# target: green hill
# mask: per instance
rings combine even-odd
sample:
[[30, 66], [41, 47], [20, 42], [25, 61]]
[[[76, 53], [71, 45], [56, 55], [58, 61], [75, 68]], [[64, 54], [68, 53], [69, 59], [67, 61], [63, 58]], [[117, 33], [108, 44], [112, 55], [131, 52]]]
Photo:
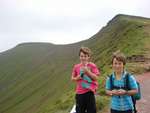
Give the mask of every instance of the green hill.
[[76, 55], [74, 53], [78, 52], [74, 46], [75, 45], [67, 45], [69, 46], [59, 45], [61, 46], [56, 45], [40, 43], [30, 43], [26, 44], [21, 44], [11, 50], [5, 52], [0, 55], [0, 74], [1, 72], [0, 79], [0, 87], [1, 85], [0, 92], [0, 98], [1, 96], [0, 103], [0, 112], [3, 113], [23, 113], [27, 112], [30, 113], [30, 112], [34, 113], [39, 112], [43, 112], [42, 110], [43, 106], [47, 105], [48, 104], [50, 105], [54, 103], [58, 97], [62, 96], [69, 88], [70, 84], [70, 80], [69, 75], [70, 77], [71, 69], [73, 64], [76, 59]]
[[[74, 93], [73, 84], [70, 80], [71, 73], [73, 65], [78, 62], [78, 51], [81, 46], [87, 46], [92, 49], [93, 53], [93, 60], [98, 66], [101, 70], [102, 76], [99, 82], [101, 85], [105, 75], [106, 75], [110, 72], [111, 56], [113, 52], [119, 49], [124, 52], [127, 56], [138, 55], [143, 55], [148, 59], [150, 56], [150, 44], [149, 46], [150, 38], [150, 19], [146, 18], [126, 15], [117, 15], [104, 27], [90, 39], [77, 43], [65, 45], [55, 45], [48, 43], [26, 43], [20, 44], [13, 48], [0, 54], [0, 113], [67, 113], [73, 103], [74, 97]], [[134, 62], [127, 65], [128, 69], [136, 73], [140, 73], [146, 70], [144, 67], [140, 67], [141, 62]], [[103, 90], [98, 90], [99, 93], [103, 92]], [[100, 98], [104, 99], [103, 97]], [[141, 63], [144, 64], [144, 62]]]

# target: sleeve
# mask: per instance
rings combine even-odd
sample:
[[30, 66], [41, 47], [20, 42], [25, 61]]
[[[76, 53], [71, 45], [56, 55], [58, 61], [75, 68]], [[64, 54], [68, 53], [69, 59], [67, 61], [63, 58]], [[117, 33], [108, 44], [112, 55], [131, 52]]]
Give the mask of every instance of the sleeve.
[[110, 83], [110, 77], [107, 77], [105, 85], [105, 89], [108, 90], [112, 89], [111, 88]]
[[92, 63], [92, 72], [97, 75], [101, 74], [100, 73], [99, 69], [98, 68], [95, 64]]
[[74, 77], [77, 76], [76, 65], [74, 65], [72, 72], [72, 76]]
[[132, 75], [129, 77], [129, 81], [131, 89], [138, 89], [138, 88], [135, 77]]

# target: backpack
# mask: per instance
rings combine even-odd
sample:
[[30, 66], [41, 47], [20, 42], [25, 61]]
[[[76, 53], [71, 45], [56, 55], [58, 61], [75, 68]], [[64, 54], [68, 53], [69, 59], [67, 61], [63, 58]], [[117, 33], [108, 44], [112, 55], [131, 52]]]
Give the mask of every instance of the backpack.
[[[130, 74], [128, 73], [127, 72], [124, 79], [125, 85], [124, 87], [120, 87], [114, 86], [113, 82], [114, 84], [113, 79], [112, 75], [113, 77], [112, 73], [109, 77], [110, 77], [110, 85], [111, 83], [110, 87], [111, 85], [111, 90], [114, 89], [119, 89], [130, 90], [131, 89], [130, 86], [129, 78]], [[138, 88], [138, 93], [135, 94], [131, 96], [133, 104], [134, 109], [134, 113], [137, 113], [136, 105], [136, 101], [141, 99], [141, 92], [140, 87], [140, 83], [136, 81]]]
[[[132, 96], [135, 101], [140, 100], [141, 99], [141, 95], [140, 84], [137, 80], [136, 83], [138, 87], [138, 92]], [[126, 85], [128, 91], [129, 89], [130, 91], [130, 87], [129, 76], [130, 76], [128, 72], [126, 75], [126, 83], [127, 87]]]

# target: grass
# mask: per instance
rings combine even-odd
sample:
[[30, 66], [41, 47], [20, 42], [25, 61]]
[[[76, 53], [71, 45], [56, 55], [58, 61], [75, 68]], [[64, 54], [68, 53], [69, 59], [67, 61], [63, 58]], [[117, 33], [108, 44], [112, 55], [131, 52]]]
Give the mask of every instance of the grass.
[[[108, 107], [109, 99], [105, 94], [105, 84], [106, 76], [111, 73], [111, 56], [113, 52], [119, 49], [124, 52], [128, 56], [137, 55], [141, 54], [149, 57], [150, 52], [150, 48], [149, 44], [150, 40], [150, 32], [149, 34], [150, 26], [150, 19], [129, 16], [119, 15], [113, 19], [102, 29], [96, 34], [88, 40], [73, 44], [67, 45], [56, 45], [45, 43], [29, 43], [21, 44], [17, 46], [12, 49], [7, 51], [0, 54], [0, 113], [64, 113], [69, 112], [74, 103], [74, 85], [70, 80], [70, 78], [73, 66], [75, 64], [79, 61], [78, 56], [78, 51], [81, 45], [83, 46], [87, 46], [92, 49], [93, 53], [93, 62], [97, 64], [101, 71], [101, 75], [99, 78], [99, 87], [98, 94], [102, 95], [97, 97], [97, 108], [99, 113], [107, 111]], [[127, 63], [127, 69], [134, 73], [141, 73], [146, 70], [137, 63]]]

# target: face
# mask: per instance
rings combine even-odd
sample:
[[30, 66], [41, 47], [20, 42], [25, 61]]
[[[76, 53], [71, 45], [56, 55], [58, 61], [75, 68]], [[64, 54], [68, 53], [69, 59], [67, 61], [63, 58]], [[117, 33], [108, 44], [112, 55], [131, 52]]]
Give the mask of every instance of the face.
[[79, 58], [80, 56], [80, 62], [85, 64], [86, 63], [88, 62], [90, 58], [88, 54], [83, 54], [85, 53], [81, 52]]
[[113, 60], [112, 66], [113, 70], [117, 73], [122, 73], [124, 69], [124, 65], [122, 61], [118, 61], [115, 57]]

